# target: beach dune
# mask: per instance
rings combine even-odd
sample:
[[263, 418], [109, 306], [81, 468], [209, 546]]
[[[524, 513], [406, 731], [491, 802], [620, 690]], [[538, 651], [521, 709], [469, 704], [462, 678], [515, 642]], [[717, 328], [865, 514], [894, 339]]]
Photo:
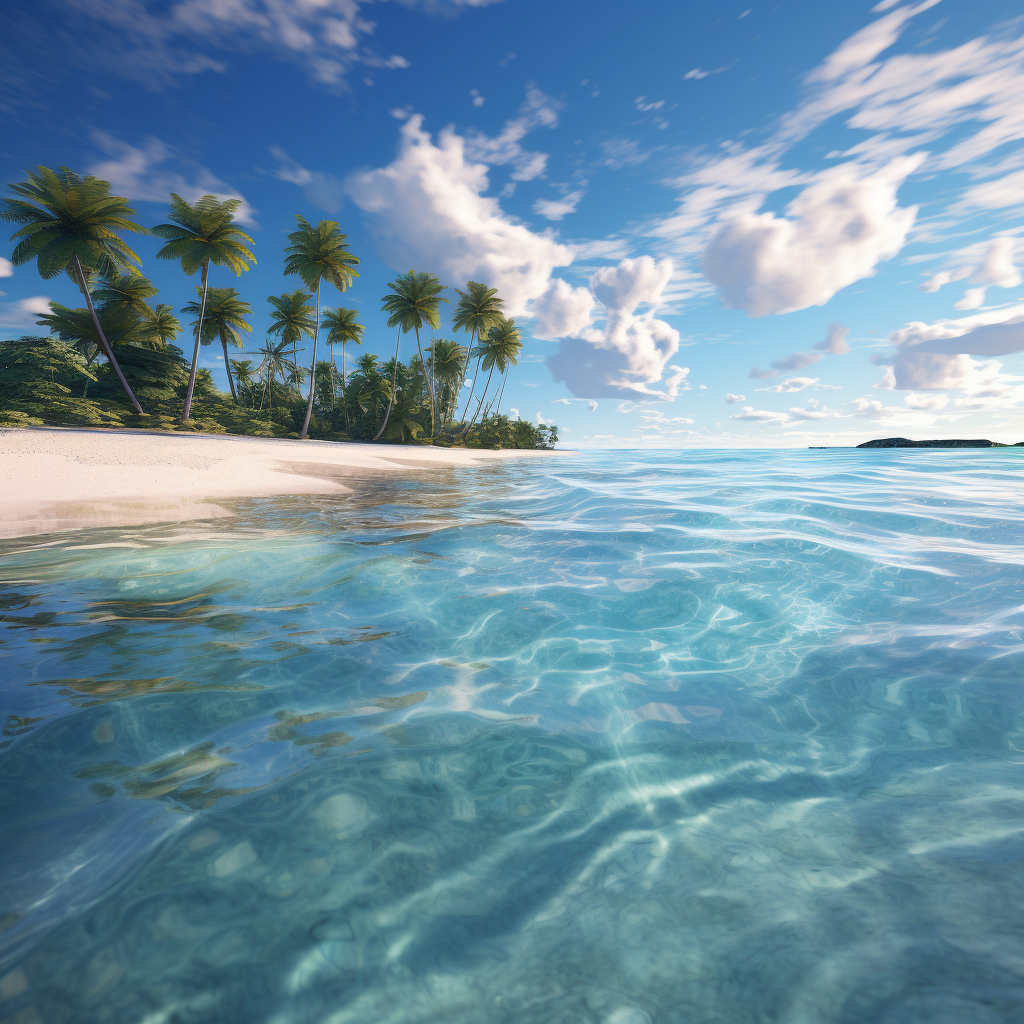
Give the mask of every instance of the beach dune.
[[6, 538], [73, 529], [221, 517], [231, 515], [216, 499], [272, 495], [347, 494], [371, 476], [479, 465], [495, 459], [539, 456], [550, 452], [523, 450], [503, 451], [305, 441], [225, 435], [169, 434], [103, 429], [33, 428], [0, 430], [0, 537]]

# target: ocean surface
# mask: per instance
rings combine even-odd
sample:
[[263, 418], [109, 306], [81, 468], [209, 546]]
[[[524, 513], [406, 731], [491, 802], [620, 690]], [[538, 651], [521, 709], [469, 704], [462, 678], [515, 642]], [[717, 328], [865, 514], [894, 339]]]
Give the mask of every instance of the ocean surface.
[[234, 520], [49, 535], [0, 545], [0, 933], [0, 1019], [23, 1024], [499, 1024], [991, 1024], [1024, 1021], [1024, 451], [585, 452], [367, 483], [356, 497], [240, 500]]

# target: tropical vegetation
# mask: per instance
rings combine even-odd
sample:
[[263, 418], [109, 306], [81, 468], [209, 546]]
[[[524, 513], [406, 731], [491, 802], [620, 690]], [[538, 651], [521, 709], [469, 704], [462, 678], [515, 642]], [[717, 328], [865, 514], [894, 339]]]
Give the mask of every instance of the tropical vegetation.
[[[210, 285], [210, 267], [224, 267], [239, 275], [255, 262], [251, 239], [234, 223], [240, 200], [204, 196], [192, 203], [172, 193], [168, 221], [148, 230], [165, 241], [156, 257], [178, 261], [185, 275], [201, 274], [195, 298], [181, 308], [192, 349], [189, 358], [178, 344], [184, 328], [172, 306], [156, 302], [159, 289], [141, 273], [141, 260], [121, 238], [123, 232], [146, 233], [125, 199], [112, 195], [109, 183], [62, 168], [56, 172], [42, 167], [11, 187], [12, 196], [2, 201], [0, 218], [19, 225], [12, 262], [20, 266], [34, 260], [44, 279], [66, 272], [82, 292], [87, 306], [75, 309], [53, 301], [36, 322], [49, 333], [0, 342], [0, 426], [58, 424], [217, 432], [283, 437], [509, 448], [551, 447], [558, 439], [555, 425], [537, 425], [501, 414], [504, 385], [523, 345], [515, 321], [505, 316], [497, 290], [472, 280], [459, 290], [450, 328], [464, 340], [440, 336], [444, 284], [432, 273], [411, 270], [392, 281], [380, 304], [389, 328], [398, 332], [394, 354], [384, 362], [364, 348], [350, 372], [347, 344], [365, 345], [367, 332], [356, 309], [320, 306], [323, 283], [343, 292], [353, 285], [359, 264], [337, 222], [325, 220], [313, 225], [300, 216], [285, 248], [283, 272], [300, 276], [302, 289], [269, 297], [269, 326], [264, 341], [248, 348], [253, 308], [236, 288]], [[209, 370], [199, 366], [200, 347], [219, 343], [230, 393], [219, 391]], [[412, 332], [416, 350], [401, 361], [402, 339]], [[331, 357], [318, 359], [321, 328]], [[307, 362], [299, 361], [307, 341], [312, 343]], [[343, 347], [340, 373], [333, 353]]]

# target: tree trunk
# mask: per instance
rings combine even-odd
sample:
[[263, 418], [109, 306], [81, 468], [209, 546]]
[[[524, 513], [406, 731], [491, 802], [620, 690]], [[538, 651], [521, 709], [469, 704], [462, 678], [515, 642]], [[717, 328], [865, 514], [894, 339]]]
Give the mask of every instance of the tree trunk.
[[350, 432], [349, 412], [348, 414], [346, 391], [347, 365], [347, 343], [343, 341], [343, 370], [342, 377], [343, 409], [345, 413], [346, 429], [346, 433]]
[[196, 329], [194, 350], [191, 365], [190, 374], [183, 412], [182, 422], [189, 422], [191, 406], [197, 370], [203, 320], [205, 313], [205, 307], [207, 298], [209, 261], [207, 259], [202, 268], [202, 297], [200, 315]]
[[460, 423], [464, 423], [470, 405], [479, 379], [482, 356], [478, 354], [477, 364], [474, 373], [474, 380], [468, 397], [462, 413]]
[[432, 379], [432, 373], [428, 374], [427, 367], [424, 361], [419, 337], [419, 329], [416, 325], [415, 330], [418, 351], [424, 375], [427, 381], [431, 405], [431, 438], [433, 438], [435, 431], [435, 393]]
[[226, 341], [222, 334], [221, 338], [224, 356], [225, 365], [231, 394], [233, 400], [237, 405], [237, 394], [230, 367], [228, 356]]
[[485, 400], [493, 372], [494, 367], [494, 363], [492, 362], [488, 375], [484, 390], [479, 401], [473, 417], [465, 428], [461, 436], [463, 437], [467, 436], [476, 419]]
[[[474, 348], [476, 343], [476, 331], [471, 331], [471, 343], [469, 347], [463, 369], [462, 378], [463, 384], [460, 384], [460, 392], [464, 383], [466, 375], [468, 371], [468, 365]], [[464, 420], [474, 391], [478, 373], [476, 372], [471, 390], [463, 410], [460, 422]], [[480, 357], [478, 353], [477, 372], [479, 367]], [[456, 397], [456, 408], [458, 399]]]
[[306, 412], [299, 440], [306, 440], [315, 394], [315, 371], [318, 335], [319, 331], [320, 287], [320, 283], [318, 280], [316, 296], [316, 325], [313, 340], [313, 350], [311, 364], [311, 378]]
[[380, 429], [373, 439], [375, 442], [379, 439], [386, 428], [395, 397], [396, 391], [398, 356], [401, 334], [401, 328], [396, 342], [395, 363], [393, 377], [393, 385], [391, 394], [383, 423]]
[[[496, 403], [494, 405], [494, 410], [496, 416], [500, 410], [500, 405], [505, 385], [507, 381], [507, 369], [503, 378], [501, 388], [498, 394]], [[486, 417], [490, 412], [490, 406], [484, 416]]]
[[82, 290], [87, 302], [88, 308], [106, 356], [114, 370], [121, 384], [139, 415], [145, 415], [144, 411], [131, 389], [123, 374], [110, 345], [106, 338], [95, 310], [84, 271], [77, 253], [74, 258]]

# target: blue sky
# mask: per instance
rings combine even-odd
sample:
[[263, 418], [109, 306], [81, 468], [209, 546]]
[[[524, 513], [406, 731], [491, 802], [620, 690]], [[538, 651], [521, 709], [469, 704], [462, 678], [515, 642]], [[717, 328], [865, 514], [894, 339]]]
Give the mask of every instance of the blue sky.
[[[358, 307], [367, 327], [364, 348], [386, 358], [394, 348], [379, 301], [395, 271], [428, 270], [453, 287], [478, 279], [498, 288], [524, 332], [524, 355], [509, 377], [503, 408], [557, 423], [567, 446], [689, 446], [849, 444], [889, 435], [1024, 438], [1024, 146], [1024, 18], [1009, 0], [714, 2], [275, 0], [39, 0], [10, 5], [0, 64], [0, 173], [10, 182], [38, 164], [92, 171], [132, 199], [143, 225], [163, 221], [168, 192], [239, 196], [260, 263], [240, 279], [215, 269], [211, 283], [236, 286], [254, 307], [254, 349], [267, 323], [266, 297], [300, 285], [282, 276], [283, 246], [296, 216], [338, 219], [362, 265], [355, 287], [324, 302]], [[70, 281], [40, 281], [33, 265], [15, 269], [0, 262], [0, 332], [7, 338], [29, 332], [48, 298], [77, 305]], [[192, 297], [194, 285], [175, 265], [155, 260], [156, 238], [141, 238], [143, 268], [177, 309]], [[212, 347], [203, 361], [226, 387]]]

